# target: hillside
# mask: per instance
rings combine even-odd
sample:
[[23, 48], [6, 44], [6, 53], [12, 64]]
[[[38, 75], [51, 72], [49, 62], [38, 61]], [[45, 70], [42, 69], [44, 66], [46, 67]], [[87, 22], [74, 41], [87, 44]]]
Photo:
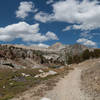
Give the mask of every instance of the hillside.
[[89, 96], [90, 94], [93, 99], [94, 100], [100, 100], [100, 76], [99, 78], [100, 74], [100, 59], [95, 59], [97, 60], [91, 60], [90, 63], [88, 62], [84, 65], [88, 68], [84, 70], [83, 69], [81, 78], [82, 80], [82, 89], [84, 89], [85, 93], [89, 94]]
[[37, 48], [29, 47], [31, 46], [15, 45], [0, 45], [0, 63], [1, 67], [5, 67], [18, 68], [23, 67], [21, 68], [32, 67], [34, 68], [35, 67], [39, 68], [37, 67], [48, 66], [53, 66], [64, 65], [67, 60], [66, 61], [66, 56], [80, 54], [85, 50], [90, 48], [87, 47], [79, 44], [71, 45], [64, 45], [60, 43], [57, 43], [55, 44], [50, 47], [45, 49], [46, 48], [40, 48], [42, 49]]
[[[14, 97], [18, 94], [19, 95], [26, 90], [25, 94], [20, 95], [20, 99], [15, 98], [14, 100], [22, 100], [24, 97], [24, 100], [40, 100], [40, 98], [46, 95], [48, 98], [52, 98], [54, 100], [58, 100], [62, 98], [66, 100], [65, 96], [66, 97], [71, 100], [75, 99], [76, 100], [80, 100], [80, 98], [82, 98], [81, 100], [84, 100], [85, 96], [87, 100], [93, 100], [86, 97], [86, 95], [82, 92], [86, 91], [86, 92], [90, 93], [89, 95], [99, 95], [99, 88], [96, 88], [96, 86], [99, 86], [99, 82], [98, 78], [99, 72], [99, 60], [92, 60], [95, 58], [99, 58], [100, 56], [100, 49], [89, 48], [83, 45], [78, 44], [70, 45], [64, 45], [60, 43], [57, 43], [52, 46], [48, 48], [40, 48], [42, 49], [37, 48], [29, 47], [31, 46], [12, 45], [6, 44], [8, 45], [0, 45], [0, 100], [10, 100], [10, 98]], [[67, 88], [71, 91], [66, 91], [65, 87], [66, 88]], [[90, 87], [91, 87], [94, 94], [91, 92]], [[96, 76], [97, 80], [93, 82], [93, 79], [94, 81]], [[47, 92], [49, 91], [47, 90], [51, 90], [53, 91], [52, 92]], [[60, 95], [58, 90], [62, 90], [61, 91]], [[72, 93], [73, 94], [72, 96], [68, 95]], [[81, 85], [80, 82], [82, 83], [82, 87], [80, 88]], [[65, 79], [59, 79], [63, 77]], [[56, 83], [58, 83], [57, 87], [56, 87]], [[53, 86], [56, 89], [53, 90]], [[86, 87], [88, 87], [88, 90], [86, 90]], [[81, 89], [85, 91], [81, 92]], [[55, 94], [59, 96], [55, 97]], [[88, 78], [90, 79], [88, 83]], [[79, 97], [78, 93], [79, 94], [81, 95]], [[77, 89], [77, 93], [75, 92]], [[92, 85], [90, 84], [93, 83]], [[75, 84], [75, 89], [74, 87]], [[31, 88], [32, 90], [29, 89]], [[62, 93], [64, 92], [65, 94]]]
[[[62, 78], [58, 81], [57, 82], [56, 85], [52, 83], [55, 82], [52, 80], [53, 82], [49, 81], [49, 86], [45, 86], [46, 84], [39, 85], [41, 86], [39, 87], [38, 87], [34, 89], [34, 88], [29, 90], [25, 92], [19, 96], [15, 98], [11, 99], [14, 100], [22, 100], [24, 97], [24, 100], [62, 100], [60, 99], [67, 100], [100, 100], [100, 80], [99, 76], [100, 72], [99, 68], [100, 64], [100, 59], [91, 59], [93, 60], [88, 60], [79, 64], [74, 64], [69, 67], [74, 68], [74, 70], [70, 70], [69, 74], [65, 74], [63, 78]], [[53, 88], [50, 87], [53, 86]], [[58, 79], [59, 79], [58, 77], [57, 81]]]
[[28, 47], [20, 47], [13, 45], [0, 45], [0, 62], [1, 66], [0, 67], [7, 67], [18, 68], [23, 67], [21, 68], [32, 67], [34, 68], [35, 67], [39, 68], [37, 67], [47, 66], [51, 64], [54, 65], [52, 64], [56, 65], [55, 64], [61, 65], [62, 62], [64, 62], [59, 60], [59, 56], [57, 56], [57, 57], [53, 55], [53, 57], [49, 59], [45, 57], [46, 54], [47, 53], [39, 50], [35, 50]]

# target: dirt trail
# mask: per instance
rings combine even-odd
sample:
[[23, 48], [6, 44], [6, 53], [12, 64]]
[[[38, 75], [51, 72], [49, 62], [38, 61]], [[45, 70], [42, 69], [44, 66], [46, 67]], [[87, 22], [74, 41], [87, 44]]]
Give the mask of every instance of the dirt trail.
[[91, 98], [86, 95], [86, 94], [82, 92], [80, 86], [81, 88], [81, 82], [80, 84], [81, 80], [81, 71], [84, 69], [82, 68], [78, 67], [73, 70], [66, 76], [60, 80], [54, 88], [53, 90], [47, 92], [47, 93], [44, 97], [40, 98], [42, 97], [36, 97], [32, 96], [33, 90], [29, 91], [31, 92], [26, 92], [24, 95], [19, 98], [15, 98], [11, 100], [92, 100]]
[[[41, 98], [43, 99], [39, 99], [41, 100], [93, 100], [85, 94], [80, 90], [80, 87], [81, 83], [80, 85], [81, 80], [80, 77], [81, 79], [81, 74], [82, 68], [78, 68], [80, 67], [76, 68], [74, 68], [76, 69], [71, 72], [61, 80], [59, 81], [57, 85], [53, 90], [49, 91], [47, 95], [44, 97], [45, 99]], [[47, 97], [49, 99], [46, 99]]]

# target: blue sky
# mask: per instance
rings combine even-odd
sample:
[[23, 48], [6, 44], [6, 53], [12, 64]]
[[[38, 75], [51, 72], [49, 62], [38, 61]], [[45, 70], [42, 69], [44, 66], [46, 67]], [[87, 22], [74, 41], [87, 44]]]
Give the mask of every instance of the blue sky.
[[40, 46], [46, 46], [51, 45], [57, 42], [60, 42], [64, 44], [72, 44], [79, 43], [92, 47], [100, 47], [100, 17], [99, 19], [100, 13], [100, 8], [99, 1], [95, 0], [80, 0], [82, 1], [76, 0], [0, 0], [0, 43], [22, 44], [28, 45], [32, 45], [36, 44]]

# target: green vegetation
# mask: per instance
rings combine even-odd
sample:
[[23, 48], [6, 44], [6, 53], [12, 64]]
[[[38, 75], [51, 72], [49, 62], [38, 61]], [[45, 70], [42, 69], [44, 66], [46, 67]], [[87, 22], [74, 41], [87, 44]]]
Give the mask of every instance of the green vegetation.
[[[35, 70], [31, 69], [21, 69], [17, 70], [5, 69], [0, 69], [0, 100], [8, 100], [17, 94], [26, 90], [30, 88], [31, 87], [33, 87], [41, 83], [41, 81], [46, 79], [47, 81], [47, 78], [35, 78], [34, 76], [40, 73], [39, 72], [38, 70], [40, 69], [33, 69]], [[45, 73], [46, 71], [47, 73], [48, 69], [43, 69]], [[22, 73], [25, 73], [23, 74], [28, 75], [27, 77], [23, 76]]]
[[[54, 68], [56, 69], [52, 68], [47, 68], [39, 69], [41, 68], [33, 69], [11, 69], [3, 68], [5, 69], [0, 69], [0, 100], [8, 100], [16, 95], [17, 95], [32, 87], [33, 87], [33, 88], [37, 86], [43, 82], [48, 82], [49, 80], [54, 78], [55, 80], [55, 77], [59, 76], [57, 75], [63, 76], [61, 75], [67, 74], [69, 69], [66, 67], [65, 67], [61, 69], [57, 68], [58, 69]], [[50, 75], [46, 77], [38, 77], [36, 78], [35, 76], [40, 74], [41, 72], [38, 70], [42, 70], [44, 72], [49, 72], [51, 70], [57, 72], [57, 74], [55, 75]], [[27, 76], [24, 76], [25, 75]]]

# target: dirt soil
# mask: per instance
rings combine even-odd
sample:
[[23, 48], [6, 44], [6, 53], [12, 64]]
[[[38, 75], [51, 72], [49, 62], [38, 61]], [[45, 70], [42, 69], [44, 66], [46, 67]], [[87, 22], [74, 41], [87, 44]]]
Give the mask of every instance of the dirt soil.
[[[33, 94], [34, 90], [30, 89], [32, 90], [27, 91], [22, 95], [18, 98], [11, 99], [13, 100], [100, 100], [100, 76], [99, 78], [100, 72], [100, 68], [99, 70], [100, 64], [100, 59], [95, 59], [97, 60], [89, 60], [82, 63], [78, 64], [74, 66], [75, 68], [74, 70], [70, 71], [70, 73], [63, 78], [58, 81], [58, 82], [52, 90], [48, 91], [46, 91], [46, 93], [40, 96], [36, 95], [37, 96], [33, 96]], [[45, 87], [45, 85], [42, 85], [37, 88], [44, 87]], [[42, 92], [44, 92], [43, 90]]]
[[84, 89], [85, 93], [86, 93], [92, 96], [93, 100], [100, 100], [100, 59], [98, 59], [94, 61], [90, 64], [87, 64], [87, 66], [91, 66], [89, 68], [82, 71], [82, 77], [81, 75], [82, 83], [82, 89]]
[[91, 100], [90, 97], [89, 97], [84, 93], [81, 91], [80, 86], [81, 86], [80, 82], [81, 72], [82, 68], [75, 68], [75, 70], [69, 73], [69, 75], [64, 77], [62, 80], [60, 80], [56, 87], [51, 91], [46, 94], [44, 98], [49, 98], [51, 100]]

